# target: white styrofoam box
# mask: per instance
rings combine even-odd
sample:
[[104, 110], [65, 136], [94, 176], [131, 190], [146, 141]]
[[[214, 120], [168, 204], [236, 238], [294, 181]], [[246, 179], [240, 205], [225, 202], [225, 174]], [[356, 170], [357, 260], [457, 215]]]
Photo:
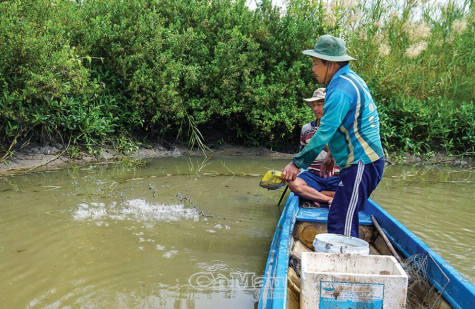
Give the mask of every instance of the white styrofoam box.
[[323, 308], [327, 309], [370, 308], [406, 308], [408, 276], [393, 256], [344, 254], [309, 252], [303, 252], [302, 256], [301, 299], [300, 308]]

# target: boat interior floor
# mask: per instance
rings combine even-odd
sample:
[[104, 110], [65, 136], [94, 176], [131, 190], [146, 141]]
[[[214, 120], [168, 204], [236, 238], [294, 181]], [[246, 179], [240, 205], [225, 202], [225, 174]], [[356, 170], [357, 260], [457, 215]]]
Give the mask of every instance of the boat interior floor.
[[[299, 308], [300, 304], [300, 293], [301, 259], [303, 252], [314, 252], [313, 242], [317, 234], [327, 233], [327, 228], [326, 219], [328, 215], [328, 208], [305, 208], [299, 207], [291, 241], [290, 248], [288, 275], [288, 288], [287, 309]], [[433, 308], [435, 309], [452, 308], [428, 282], [423, 282], [420, 275], [415, 272], [411, 273], [410, 263], [406, 261], [402, 265], [409, 277], [409, 284], [406, 308]], [[360, 222], [359, 237], [369, 243], [370, 251], [370, 255], [393, 255], [382, 235], [378, 231], [373, 224], [371, 218], [366, 214], [360, 212]], [[397, 254], [404, 256], [398, 250]]]

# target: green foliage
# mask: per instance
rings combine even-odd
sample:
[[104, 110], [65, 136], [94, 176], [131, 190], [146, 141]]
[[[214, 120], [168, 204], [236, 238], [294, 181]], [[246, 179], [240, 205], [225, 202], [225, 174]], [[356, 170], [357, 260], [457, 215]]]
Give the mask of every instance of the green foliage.
[[[0, 0], [0, 139], [4, 150], [19, 139], [71, 141], [71, 156], [77, 155], [80, 146], [94, 152], [104, 143], [112, 144], [121, 153], [135, 150], [133, 135], [138, 132], [147, 139], [164, 138], [172, 142], [179, 138], [205, 148], [207, 135], [200, 132], [214, 132], [221, 143], [226, 141], [265, 146], [297, 145], [297, 136], [301, 125], [312, 118], [312, 113], [301, 100], [317, 88], [311, 69], [311, 59], [302, 54], [303, 49], [311, 48], [320, 35], [327, 33], [346, 37], [350, 52], [359, 60], [352, 66], [367, 81], [379, 105], [384, 145], [391, 151], [401, 150], [424, 154], [438, 148], [455, 153], [474, 151], [474, 41], [474, 11], [468, 0], [460, 7], [451, 2], [443, 8], [430, 7], [429, 1], [417, 9], [414, 1], [404, 1], [398, 6], [391, 1], [336, 1], [333, 7], [319, 0], [289, 0], [286, 9], [274, 7], [270, 0], [259, 1], [255, 10], [249, 10], [245, 0], [131, 0], [127, 1], [105, 0], [64, 1], [42, 0]], [[408, 31], [416, 28], [423, 32], [419, 33]]]
[[[7, 1], [0, 4], [0, 14], [2, 18], [0, 22], [0, 64], [0, 84], [2, 95], [0, 103], [0, 129], [3, 133], [2, 142], [6, 142], [24, 131], [36, 133], [41, 139], [59, 136], [71, 137], [74, 143], [93, 145], [102, 137], [113, 131], [116, 124], [111, 112], [114, 108], [114, 99], [101, 94], [99, 85], [91, 77], [90, 72], [84, 64], [84, 60], [75, 46], [71, 46], [68, 36], [67, 20], [74, 14], [72, 3], [67, 2], [31, 1]], [[56, 14], [59, 10], [63, 14]]]
[[423, 155], [428, 153], [435, 149], [444, 149], [451, 153], [473, 153], [475, 149], [475, 105], [467, 103], [458, 103], [454, 101], [447, 101], [440, 98], [435, 98], [423, 101], [415, 98], [397, 98], [391, 100], [385, 105], [380, 106], [381, 126], [383, 143], [387, 146], [390, 151], [403, 151], [419, 155]]

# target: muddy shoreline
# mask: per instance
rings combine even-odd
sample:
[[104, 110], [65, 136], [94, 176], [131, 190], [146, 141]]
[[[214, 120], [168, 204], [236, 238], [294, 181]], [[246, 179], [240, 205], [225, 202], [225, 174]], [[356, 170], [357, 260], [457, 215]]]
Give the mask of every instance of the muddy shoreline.
[[[139, 160], [164, 157], [193, 156], [204, 156], [203, 152], [198, 149], [190, 149], [182, 145], [178, 145], [167, 147], [158, 144], [142, 147], [132, 153], [127, 155], [121, 154], [115, 154], [113, 149], [104, 148], [99, 151], [99, 155], [95, 156], [87, 153], [80, 153], [77, 158], [70, 158], [60, 145], [30, 145], [15, 153], [7, 159], [0, 163], [0, 176], [19, 174], [27, 172], [57, 169], [98, 163], [117, 162], [125, 159], [132, 160]], [[289, 153], [276, 152], [262, 147], [246, 147], [227, 145], [212, 145], [207, 153], [211, 156], [252, 156], [272, 158], [291, 159], [293, 155]]]
[[[169, 147], [165, 147], [159, 144], [153, 144], [142, 147], [128, 155], [116, 155], [112, 149], [104, 148], [100, 150], [99, 155], [95, 156], [86, 153], [82, 153], [76, 158], [70, 158], [61, 145], [44, 145], [34, 144], [26, 147], [19, 151], [0, 163], [0, 176], [20, 174], [27, 172], [48, 170], [99, 163], [120, 161], [124, 159], [137, 160], [164, 157], [191, 156], [203, 156], [203, 152], [198, 149], [191, 150], [185, 146], [181, 145], [177, 145]], [[208, 154], [211, 156], [253, 156], [270, 158], [291, 159], [294, 154], [274, 151], [263, 147], [248, 147], [228, 145], [220, 145], [211, 145]], [[420, 164], [447, 164], [474, 167], [475, 163], [474, 157], [453, 156], [449, 156], [439, 153], [429, 159], [425, 160], [414, 155], [406, 154], [403, 159], [387, 157], [387, 161], [391, 163]]]

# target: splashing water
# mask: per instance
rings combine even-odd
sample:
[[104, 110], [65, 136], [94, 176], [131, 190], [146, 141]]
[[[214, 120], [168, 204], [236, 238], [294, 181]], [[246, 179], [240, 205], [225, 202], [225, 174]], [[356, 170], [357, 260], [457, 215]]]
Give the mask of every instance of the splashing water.
[[188, 220], [199, 221], [199, 213], [196, 208], [187, 208], [182, 204], [169, 205], [161, 204], [154, 204], [142, 199], [127, 200], [122, 203], [113, 202], [107, 206], [105, 203], [81, 203], [73, 212], [73, 219], [79, 221], [92, 221], [99, 225], [107, 224], [108, 220], [119, 221], [131, 221], [152, 224], [156, 222], [169, 221]]

